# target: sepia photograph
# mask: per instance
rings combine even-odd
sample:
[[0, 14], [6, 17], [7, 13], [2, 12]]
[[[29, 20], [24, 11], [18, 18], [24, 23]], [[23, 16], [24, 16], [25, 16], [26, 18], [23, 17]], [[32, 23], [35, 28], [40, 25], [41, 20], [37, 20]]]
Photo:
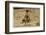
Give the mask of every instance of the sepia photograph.
[[40, 8], [13, 8], [14, 13], [13, 18], [14, 16], [13, 20], [14, 18], [14, 25], [12, 26], [17, 27], [31, 27], [40, 26]]

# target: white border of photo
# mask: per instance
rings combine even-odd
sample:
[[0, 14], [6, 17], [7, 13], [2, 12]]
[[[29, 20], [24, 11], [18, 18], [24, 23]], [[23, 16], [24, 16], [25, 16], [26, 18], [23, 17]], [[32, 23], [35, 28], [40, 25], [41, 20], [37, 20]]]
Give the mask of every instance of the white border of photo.
[[[36, 31], [43, 30], [43, 5], [37, 5], [31, 4], [27, 4], [15, 3], [10, 3], [9, 8], [10, 8], [9, 11], [9, 25], [10, 27], [9, 28], [10, 32], [15, 32], [26, 31]], [[17, 27], [19, 28], [15, 27], [14, 29], [13, 24], [13, 7], [22, 7], [33, 8], [40, 8], [40, 26], [38, 27]]]

